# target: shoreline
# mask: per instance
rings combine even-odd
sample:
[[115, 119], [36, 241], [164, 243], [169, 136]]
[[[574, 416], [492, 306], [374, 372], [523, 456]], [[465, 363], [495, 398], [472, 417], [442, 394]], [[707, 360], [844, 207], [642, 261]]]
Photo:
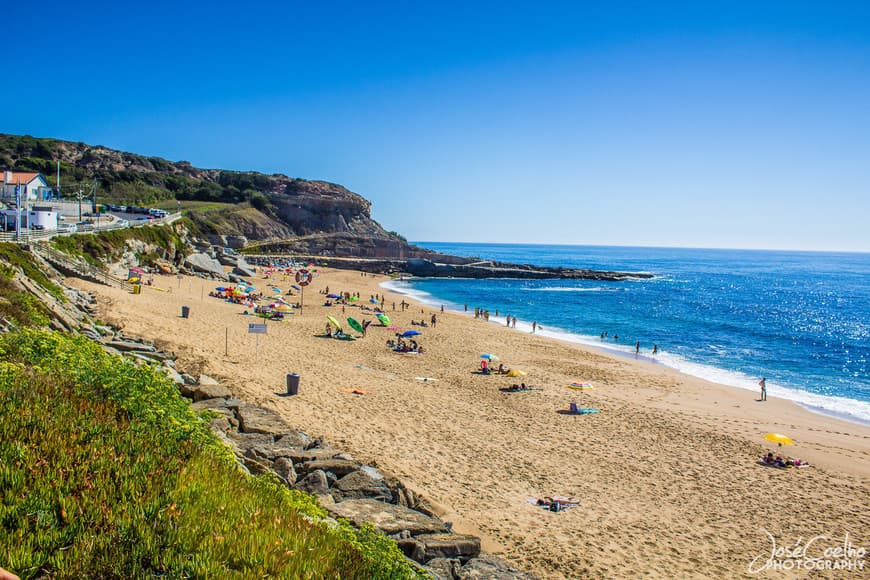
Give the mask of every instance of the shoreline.
[[[757, 393], [759, 389], [750, 384], [755, 380], [748, 378], [739, 384], [738, 372], [702, 363], [697, 363], [678, 357], [678, 363], [671, 364], [648, 355], [635, 355], [627, 345], [625, 349], [616, 348], [616, 345], [598, 344], [595, 336], [574, 333], [566, 330], [550, 331], [546, 329], [535, 334], [566, 343], [594, 349], [604, 354], [663, 366], [688, 376], [730, 388]], [[794, 387], [782, 386], [768, 381], [768, 397], [790, 402], [811, 413], [838, 420], [870, 428], [870, 419], [827, 408], [802, 399], [817, 398], [839, 402], [847, 406], [854, 403], [864, 406], [870, 403], [844, 397], [822, 395]], [[428, 300], [415, 290], [409, 292], [395, 286], [394, 282], [408, 282], [425, 278], [407, 277], [402, 280], [387, 280], [380, 286], [431, 307], [436, 308], [442, 304], [436, 300]], [[450, 307], [444, 302], [445, 310], [473, 318], [473, 314], [459, 309], [454, 305]], [[518, 328], [512, 330], [531, 334], [531, 324], [518, 320]], [[709, 372], [691, 372], [692, 368], [704, 369]], [[498, 321], [488, 321], [499, 326]], [[659, 351], [667, 358], [666, 351]], [[716, 376], [712, 376], [709, 371], [713, 371]]]
[[[314, 303], [321, 288], [360, 292], [364, 301], [371, 293], [387, 294], [387, 304], [404, 295], [379, 286], [386, 278], [325, 268], [307, 291], [305, 309], [270, 327], [258, 343], [244, 332], [251, 318], [240, 315], [243, 308], [208, 297], [206, 290], [220, 283], [194, 278], [158, 278], [171, 292], [144, 291], [140, 296], [74, 279], [69, 282], [98, 296], [100, 315], [130, 334], [155, 339], [178, 355], [179, 364], [223, 379], [237, 397], [278, 411], [296, 428], [323, 435], [333, 445], [396, 476], [442, 511], [458, 530], [480, 535], [486, 549], [543, 578], [638, 576], [747, 576], [747, 564], [770, 548], [763, 527], [790, 544], [799, 536], [848, 531], [855, 545], [866, 545], [870, 510], [861, 499], [870, 491], [870, 428], [821, 416], [780, 398], [757, 406], [746, 391], [701, 380], [661, 365], [598, 352], [594, 348], [522, 332], [504, 332], [499, 324], [479, 324], [470, 316], [426, 306], [407, 295], [413, 306], [406, 312], [386, 310], [397, 326], [410, 329], [409, 320], [438, 313], [438, 327], [424, 330], [425, 356], [393, 354], [383, 344], [393, 333], [373, 324], [367, 338], [349, 342], [322, 339], [324, 315], [366, 317], [372, 314], [349, 306], [345, 310]], [[817, 466], [811, 469], [774, 471], [755, 464], [768, 447], [761, 435], [781, 431], [799, 443], [786, 451]], [[518, 379], [474, 374], [481, 352], [496, 352], [508, 366], [527, 371], [526, 382], [543, 390], [522, 395], [498, 391]], [[526, 503], [527, 498], [561, 494], [581, 500], [581, 508], [553, 514]], [[277, 397], [287, 372], [301, 373], [301, 389], [296, 397]], [[573, 400], [602, 411], [578, 418], [557, 413]], [[593, 382], [595, 389], [581, 394], [564, 388], [572, 379]], [[259, 274], [253, 285], [287, 287], [291, 282], [265, 282]], [[182, 305], [193, 307], [189, 320], [177, 316]], [[225, 355], [225, 327], [230, 338], [229, 355]], [[350, 388], [365, 390], [364, 397], [347, 393]], [[418, 382], [420, 376], [438, 378], [437, 382]]]

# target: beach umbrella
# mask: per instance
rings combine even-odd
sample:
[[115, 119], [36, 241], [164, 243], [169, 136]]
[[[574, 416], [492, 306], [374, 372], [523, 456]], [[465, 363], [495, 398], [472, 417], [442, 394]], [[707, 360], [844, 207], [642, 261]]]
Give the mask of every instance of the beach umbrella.
[[498, 356], [493, 354], [485, 353], [480, 355], [480, 359], [485, 359], [493, 361], [498, 361], [500, 360]]
[[369, 302], [373, 304], [378, 304], [378, 301], [375, 299], [370, 297]]
[[409, 330], [403, 333], [402, 333], [401, 337], [406, 338], [419, 335], [423, 334], [419, 331], [415, 330]]
[[334, 299], [339, 299], [340, 297], [339, 295], [332, 293], [328, 294], [327, 293], [327, 298]]
[[291, 288], [298, 290], [296, 291], [301, 291], [301, 287], [297, 285], [293, 284], [292, 286], [291, 284]]
[[334, 316], [328, 315], [326, 317], [329, 323], [332, 325], [340, 332], [342, 331], [342, 327], [338, 320], [333, 317]]
[[280, 293], [283, 291], [280, 288], [276, 287], [275, 287], [271, 290], [275, 293]]
[[354, 302], [358, 300], [359, 298], [356, 296], [352, 296], [348, 299], [350, 302]]
[[768, 433], [763, 437], [767, 440], [776, 443], [781, 446], [782, 445], [794, 445], [794, 441], [788, 437], [777, 433]]
[[528, 374], [527, 373], [521, 370], [516, 369], [512, 369], [506, 373], [506, 376], [511, 377], [518, 377], [525, 376]]

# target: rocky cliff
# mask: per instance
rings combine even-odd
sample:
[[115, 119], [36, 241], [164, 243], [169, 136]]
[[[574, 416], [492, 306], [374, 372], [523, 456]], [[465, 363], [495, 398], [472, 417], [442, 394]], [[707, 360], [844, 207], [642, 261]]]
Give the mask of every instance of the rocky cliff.
[[235, 205], [194, 217], [206, 234], [242, 235], [251, 240], [290, 240], [298, 247], [313, 252], [322, 247], [322, 238], [296, 239], [313, 235], [338, 235], [342, 246], [362, 248], [371, 256], [398, 255], [412, 248], [399, 235], [385, 231], [371, 216], [371, 203], [360, 195], [334, 183], [294, 178], [286, 175], [198, 168], [185, 161], [172, 162], [158, 157], [149, 157], [78, 142], [0, 134], [0, 168], [43, 172], [53, 185], [57, 159], [61, 162], [62, 185], [74, 189], [80, 184], [98, 181], [100, 197], [128, 204], [149, 204], [172, 199], [224, 202]]

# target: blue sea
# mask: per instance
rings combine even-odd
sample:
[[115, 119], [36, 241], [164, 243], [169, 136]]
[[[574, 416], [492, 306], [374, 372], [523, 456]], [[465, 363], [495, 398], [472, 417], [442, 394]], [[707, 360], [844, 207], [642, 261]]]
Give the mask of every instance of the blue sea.
[[[770, 251], [584, 246], [416, 242], [420, 246], [443, 253], [516, 263], [652, 273], [653, 279], [610, 282], [577, 280], [453, 279], [418, 279], [390, 283], [393, 288], [431, 304], [459, 311], [478, 307], [499, 312], [499, 323], [507, 313], [518, 318], [517, 328], [528, 331], [532, 320], [543, 326], [543, 334], [633, 355], [638, 341], [642, 357], [718, 383], [758, 391], [758, 379], [766, 376], [769, 395], [791, 399], [811, 410], [870, 425], [870, 254]], [[652, 357], [653, 344], [660, 351]]]

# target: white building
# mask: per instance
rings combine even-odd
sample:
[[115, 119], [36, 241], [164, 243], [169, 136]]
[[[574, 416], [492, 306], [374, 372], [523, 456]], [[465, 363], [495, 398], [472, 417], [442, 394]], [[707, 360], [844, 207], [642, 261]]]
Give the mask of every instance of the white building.
[[20, 183], [21, 191], [21, 202], [42, 200], [44, 196], [43, 193], [46, 189], [50, 189], [47, 180], [41, 173], [31, 172], [24, 172], [6, 171], [0, 173], [0, 199], [8, 203], [15, 203], [15, 189]]

